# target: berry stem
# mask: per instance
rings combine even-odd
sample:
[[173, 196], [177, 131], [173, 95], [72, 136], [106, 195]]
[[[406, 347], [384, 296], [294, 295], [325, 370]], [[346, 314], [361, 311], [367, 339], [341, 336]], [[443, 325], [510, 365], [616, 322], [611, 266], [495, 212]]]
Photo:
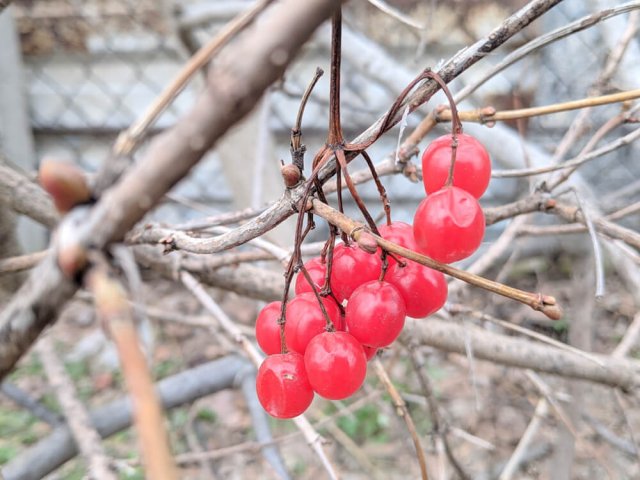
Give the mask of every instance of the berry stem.
[[330, 332], [335, 331], [335, 327], [327, 312], [325, 307], [323, 303], [321, 294], [316, 287], [314, 282], [304, 265], [300, 262], [299, 268], [300, 270], [311, 287], [320, 307], [322, 313], [325, 319], [326, 325], [326, 330]]
[[291, 130], [290, 150], [293, 164], [302, 172], [304, 169], [304, 155], [306, 151], [306, 146], [302, 144], [301, 139], [302, 134], [301, 125], [302, 119], [307, 102], [313, 89], [324, 72], [321, 68], [318, 67], [311, 82], [307, 87], [302, 97], [294, 126]]
[[457, 135], [462, 132], [462, 125], [458, 116], [458, 113], [455, 101], [446, 83], [436, 72], [428, 71], [426, 75], [437, 83], [438, 83], [448, 100], [451, 112], [452, 128], [451, 160], [448, 176], [444, 186], [448, 187], [453, 185], [454, 169], [458, 144]]
[[341, 56], [341, 43], [342, 19], [341, 8], [338, 8], [332, 18], [331, 56], [330, 71], [330, 105], [329, 130], [327, 144], [331, 146], [344, 145], [344, 139], [341, 126], [340, 109], [340, 78]]
[[364, 158], [371, 173], [379, 193], [385, 214], [386, 218], [386, 223], [388, 227], [392, 223], [391, 216], [391, 208], [389, 200], [387, 195], [386, 190], [379, 177], [376, 170], [371, 158], [367, 152], [364, 149], [361, 154]]

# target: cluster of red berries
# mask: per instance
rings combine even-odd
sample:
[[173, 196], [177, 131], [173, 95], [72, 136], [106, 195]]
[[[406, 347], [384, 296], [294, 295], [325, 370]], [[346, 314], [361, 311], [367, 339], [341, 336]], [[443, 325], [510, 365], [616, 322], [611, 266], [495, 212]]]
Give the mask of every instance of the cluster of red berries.
[[[335, 400], [347, 398], [356, 392], [364, 382], [368, 361], [380, 349], [394, 342], [403, 328], [406, 315], [421, 319], [440, 309], [445, 303], [448, 291], [446, 281], [442, 273], [411, 261], [398, 262], [390, 256], [383, 281], [381, 255], [367, 253], [356, 245], [339, 244], [334, 249], [329, 283], [332, 296], [318, 297], [302, 272], [298, 274], [295, 285], [295, 297], [287, 303], [284, 330], [286, 348], [282, 349], [280, 320], [282, 308], [281, 302], [272, 302], [263, 308], [256, 321], [256, 340], [267, 356], [259, 369], [256, 381], [258, 398], [267, 412], [276, 418], [292, 418], [304, 412], [313, 400], [314, 392], [325, 398]], [[476, 199], [487, 189], [490, 173], [490, 160], [482, 145], [470, 136], [459, 133], [453, 186], [446, 186], [451, 158], [451, 136], [441, 137], [429, 146], [423, 156], [424, 182], [428, 197], [420, 204], [412, 226], [401, 221], [379, 227], [380, 235], [389, 241], [447, 263], [465, 258], [477, 249], [484, 233], [484, 217]], [[317, 292], [325, 291], [326, 266], [325, 259], [318, 257], [305, 262], [304, 267]]]

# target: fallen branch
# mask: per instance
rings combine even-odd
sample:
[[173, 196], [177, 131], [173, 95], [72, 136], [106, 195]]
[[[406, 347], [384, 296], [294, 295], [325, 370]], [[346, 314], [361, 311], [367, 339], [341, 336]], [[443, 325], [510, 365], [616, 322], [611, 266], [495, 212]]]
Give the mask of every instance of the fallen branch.
[[[165, 409], [171, 409], [219, 391], [233, 386], [237, 374], [248, 365], [248, 361], [236, 356], [230, 356], [201, 365], [162, 380], [157, 385], [157, 392]], [[5, 480], [40, 480], [77, 454], [78, 450], [68, 426], [62, 426], [55, 429], [51, 434], [26, 450], [6, 465], [2, 470]], [[129, 427], [132, 421], [132, 406], [128, 396], [93, 410], [90, 414], [91, 421], [100, 435], [106, 438]]]

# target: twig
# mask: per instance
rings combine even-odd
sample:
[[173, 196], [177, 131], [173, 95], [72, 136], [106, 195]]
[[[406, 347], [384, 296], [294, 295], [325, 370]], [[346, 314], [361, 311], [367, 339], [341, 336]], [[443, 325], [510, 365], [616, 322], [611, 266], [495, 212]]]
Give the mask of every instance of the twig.
[[570, 434], [574, 441], [578, 439], [578, 432], [573, 422], [559, 404], [556, 399], [556, 395], [554, 395], [552, 390], [548, 384], [536, 373], [530, 370], [526, 370], [524, 372], [527, 377], [544, 397], [555, 413], [558, 418]]
[[618, 6], [588, 15], [556, 29], [546, 34], [536, 38], [509, 54], [495, 66], [482, 73], [456, 95], [457, 102], [467, 97], [488, 80], [495, 77], [495, 75], [535, 51], [545, 46], [578, 32], [594, 26], [603, 21], [614, 17], [640, 8], [640, 1], [633, 1]]
[[380, 360], [377, 358], [372, 362], [377, 375], [391, 397], [398, 415], [404, 419], [414, 444], [418, 461], [420, 467], [421, 477], [424, 480], [428, 480], [428, 476], [426, 459], [415, 425], [403, 399], [393, 384]]
[[[184, 271], [180, 273], [180, 278], [183, 283], [194, 295], [201, 303], [216, 319], [222, 327], [242, 348], [246, 352], [253, 364], [257, 367], [262, 363], [263, 356], [253, 344], [246, 337], [235, 324], [197, 281], [192, 275]], [[327, 472], [332, 479], [337, 479], [338, 477], [333, 466], [327, 457], [322, 447], [322, 438], [313, 428], [304, 415], [301, 415], [292, 419], [296, 425], [303, 433], [307, 441], [318, 456]]]
[[196, 219], [173, 225], [173, 228], [177, 230], [194, 231], [209, 228], [215, 226], [235, 224], [255, 217], [264, 211], [268, 207], [255, 208], [247, 208], [234, 212], [226, 213], [222, 213], [202, 218]]
[[[252, 441], [244, 442], [231, 446], [208, 451], [198, 454], [189, 453], [178, 455], [177, 460], [180, 464], [187, 463], [204, 459], [213, 459], [220, 458], [235, 453], [246, 451], [252, 451], [257, 452], [263, 447], [297, 439], [303, 434], [302, 431], [295, 431], [276, 438], [269, 442], [264, 442], [260, 443]], [[334, 422], [338, 419], [348, 415], [352, 415], [354, 411], [369, 403], [381, 395], [381, 391], [375, 391], [349, 404], [347, 407], [341, 407], [334, 413], [314, 422], [313, 427], [320, 428]]]
[[[493, 242], [486, 251], [465, 270], [468, 272], [478, 275], [482, 275], [496, 264], [497, 259], [506, 251], [512, 248], [514, 243], [513, 240], [521, 229], [529, 220], [526, 215], [521, 215], [512, 220], [506, 228], [502, 232], [496, 241]], [[465, 284], [458, 281], [450, 283], [448, 292], [449, 298], [453, 298], [453, 295], [462, 289]]]
[[76, 444], [87, 463], [89, 478], [93, 480], [115, 480], [116, 476], [109, 466], [110, 462], [102, 445], [100, 436], [93, 427], [88, 414], [84, 406], [78, 398], [75, 386], [66, 372], [62, 363], [57, 356], [49, 338], [43, 338], [35, 346], [50, 384], [54, 390], [61, 407], [67, 423], [73, 435]]
[[616, 150], [629, 144], [640, 138], [640, 129], [636, 129], [630, 133], [621, 137], [611, 142], [600, 148], [586, 154], [581, 154], [574, 158], [565, 162], [558, 164], [550, 165], [542, 167], [518, 169], [502, 170], [496, 170], [492, 172], [492, 178], [512, 178], [542, 174], [576, 167], [580, 166], [589, 161], [600, 157], [606, 154]]
[[510, 480], [518, 470], [521, 464], [522, 458], [527, 451], [539, 429], [548, 412], [548, 404], [545, 398], [541, 398], [538, 402], [532, 418], [512, 455], [499, 476], [499, 480]]
[[598, 301], [603, 298], [605, 294], [605, 283], [604, 264], [601, 250], [594, 225], [588, 212], [578, 193], [575, 189], [572, 189], [573, 192], [581, 212], [590, 237], [593, 248], [593, 252], [595, 269], [596, 286], [595, 291], [595, 297]]
[[[637, 249], [640, 249], [640, 235], [639, 233], [616, 224], [602, 217], [598, 218], [590, 218], [597, 231], [610, 237], [621, 240]], [[545, 213], [549, 213], [556, 214], [565, 220], [571, 222], [579, 222], [586, 225], [586, 220], [581, 210], [577, 207], [571, 206], [557, 202], [556, 201], [552, 207], [544, 210]]]
[[172, 81], [154, 101], [144, 114], [140, 118], [118, 137], [113, 148], [115, 156], [130, 155], [143, 138], [146, 132], [181, 91], [193, 75], [197, 73], [211, 58], [218, 51], [232, 38], [252, 22], [255, 17], [274, 0], [259, 0], [249, 9], [232, 20], [215, 36], [204, 45], [195, 53]]
[[471, 444], [488, 451], [496, 451], [496, 446], [490, 442], [484, 439], [471, 434], [464, 430], [455, 426], [450, 426], [449, 428], [452, 434], [453, 435]]
[[170, 280], [175, 280], [180, 268], [190, 272], [207, 285], [238, 293], [240, 295], [259, 300], [272, 301], [280, 295], [283, 284], [282, 276], [275, 272], [245, 264], [238, 265], [233, 267], [218, 267], [212, 270], [207, 257], [175, 253], [167, 256], [148, 246], [135, 247], [135, 253], [137, 261], [146, 267], [151, 268]]
[[[550, 296], [525, 292], [484, 278], [435, 261], [427, 257], [388, 241], [374, 234], [370, 233], [380, 247], [390, 252], [439, 271], [473, 285], [520, 302], [529, 306], [535, 310], [540, 311], [552, 319], [560, 319], [561, 311], [554, 298]], [[353, 220], [314, 198], [311, 203], [314, 213], [334, 225], [347, 234], [352, 234], [352, 238], [357, 241], [361, 234], [363, 225]]]
[[[476, 122], [485, 124], [497, 121], [505, 121], [522, 119], [585, 108], [629, 101], [640, 98], [640, 89], [637, 89], [613, 94], [589, 97], [583, 99], [558, 103], [544, 106], [501, 111], [496, 111], [491, 107], [486, 107], [471, 111], [458, 111], [459, 119], [464, 122]], [[436, 122], [448, 122], [452, 120], [451, 109], [436, 110], [435, 116]]]
[[[580, 224], [565, 224], [563, 225], [544, 226], [526, 225], [521, 226], [518, 231], [518, 235], [555, 235], [581, 233], [587, 231], [587, 226]], [[611, 221], [619, 220], [629, 215], [637, 213], [640, 209], [640, 202], [635, 202], [616, 211], [608, 214], [603, 217], [605, 219]]]
[[99, 266], [92, 269], [89, 273], [87, 283], [94, 295], [98, 316], [107, 327], [117, 348], [125, 382], [133, 400], [134, 410], [134, 418], [147, 474], [151, 478], [162, 480], [174, 480], [178, 478], [177, 471], [170, 448], [168, 434], [165, 427], [163, 413], [145, 357], [141, 349], [139, 338], [134, 323], [133, 314], [121, 285], [109, 277], [105, 267]]
[[617, 358], [623, 358], [629, 353], [634, 346], [637, 346], [638, 340], [640, 337], [640, 313], [637, 313], [634, 317], [631, 323], [627, 329], [622, 339], [611, 354], [612, 357]]
[[640, 448], [638, 444], [635, 431], [628, 414], [624, 402], [622, 394], [619, 389], [615, 389], [613, 393], [617, 403], [626, 427], [629, 433], [635, 452], [636, 456], [636, 460], [640, 461]]
[[30, 269], [36, 265], [50, 253], [46, 250], [32, 253], [8, 258], [0, 259], [0, 276], [5, 274], [18, 272]]
[[409, 16], [403, 13], [392, 7], [382, 0], [366, 0], [380, 10], [391, 17], [394, 18], [404, 24], [418, 30], [423, 30], [426, 28], [424, 24], [419, 23], [414, 20]]
[[619, 450], [630, 456], [636, 456], [637, 451], [632, 442], [619, 437], [602, 423], [586, 413], [583, 413], [582, 416], [593, 429], [595, 433], [608, 443]]
[[409, 352], [409, 356], [417, 376], [429, 409], [430, 418], [433, 430], [440, 440], [443, 446], [446, 456], [461, 480], [470, 480], [469, 476], [453, 453], [453, 451], [449, 443], [447, 433], [448, 427], [444, 425], [436, 401], [434, 392], [429, 379], [423, 370], [424, 365], [421, 362], [413, 345], [407, 343], [407, 349]]

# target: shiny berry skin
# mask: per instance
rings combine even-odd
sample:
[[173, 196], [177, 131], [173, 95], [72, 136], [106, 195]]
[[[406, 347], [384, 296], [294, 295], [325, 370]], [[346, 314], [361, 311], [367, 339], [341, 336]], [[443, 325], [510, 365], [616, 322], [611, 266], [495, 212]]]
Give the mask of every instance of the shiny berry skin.
[[[480, 198], [487, 188], [490, 180], [491, 172], [491, 161], [488, 153], [482, 144], [472, 136], [462, 133], [457, 135], [458, 144], [454, 169], [453, 185], [468, 192], [476, 198]], [[422, 157], [422, 167], [423, 181], [426, 193], [430, 194], [444, 187], [448, 177], [451, 161], [451, 151], [452, 135], [444, 135], [434, 140], [425, 150]]]
[[457, 187], [445, 187], [440, 190], [431, 194], [421, 202], [416, 211], [414, 219], [414, 235], [420, 252], [433, 259], [445, 263], [452, 263], [463, 259], [474, 253], [479, 247], [484, 237], [485, 225], [484, 215], [478, 201], [469, 193]]
[[[316, 289], [319, 291], [324, 287], [326, 270], [326, 263], [324, 263], [320, 257], [316, 257], [307, 261], [304, 265], [305, 269], [306, 269], [315, 285]], [[297, 275], [295, 286], [295, 294], [298, 295], [307, 292], [314, 292], [301, 270]]]
[[388, 225], [384, 225], [378, 226], [380, 236], [387, 240], [397, 244], [405, 248], [415, 251], [417, 246], [414, 237], [412, 226], [404, 222], [395, 221]]
[[281, 307], [282, 303], [279, 301], [268, 303], [260, 312], [256, 320], [255, 331], [256, 329], [256, 339], [258, 344], [265, 354], [270, 355], [282, 352], [281, 346], [280, 325], [277, 324], [281, 313]]
[[415, 318], [422, 318], [434, 313], [442, 307], [447, 300], [448, 288], [446, 280], [442, 273], [409, 260], [405, 260], [405, 267], [398, 264], [390, 266], [385, 276], [385, 280], [395, 286], [402, 296], [406, 306], [406, 315]]
[[[288, 302], [286, 310], [285, 337], [288, 348], [293, 351], [304, 354], [308, 344], [313, 337], [326, 331], [326, 321], [317, 299], [314, 293], [302, 293]], [[322, 301], [328, 315], [337, 330], [342, 330], [342, 321], [339, 309], [334, 300], [330, 298], [323, 298]]]
[[293, 418], [303, 413], [310, 405], [314, 396], [305, 368], [303, 355], [293, 352], [283, 354], [277, 354], [269, 356], [264, 360], [259, 369], [256, 378], [256, 389], [259, 401], [265, 410], [273, 417], [283, 419]]
[[[383, 225], [378, 227], [381, 236], [385, 239], [413, 251], [417, 251], [417, 245], [414, 238], [412, 226], [404, 222], [395, 221], [388, 225]], [[388, 255], [387, 259], [389, 267], [394, 265], [398, 262], [392, 257]]]
[[361, 285], [365, 283], [379, 278], [381, 271], [381, 260], [379, 254], [370, 254], [365, 252], [356, 245], [347, 246], [342, 244], [336, 246], [334, 250], [331, 279], [331, 283], [332, 289], [337, 299], [341, 302], [345, 299], [349, 299], [353, 291]]
[[325, 332], [313, 338], [309, 344], [304, 356], [305, 367], [312, 389], [321, 396], [327, 399], [336, 400], [347, 398], [356, 392], [362, 385], [366, 375], [367, 361], [363, 347], [353, 336], [345, 332]]
[[390, 345], [399, 335], [404, 325], [406, 313], [406, 307], [401, 294], [392, 284], [375, 280], [364, 284], [354, 291], [346, 307], [345, 320], [347, 331], [357, 339], [361, 344], [377, 348]]

